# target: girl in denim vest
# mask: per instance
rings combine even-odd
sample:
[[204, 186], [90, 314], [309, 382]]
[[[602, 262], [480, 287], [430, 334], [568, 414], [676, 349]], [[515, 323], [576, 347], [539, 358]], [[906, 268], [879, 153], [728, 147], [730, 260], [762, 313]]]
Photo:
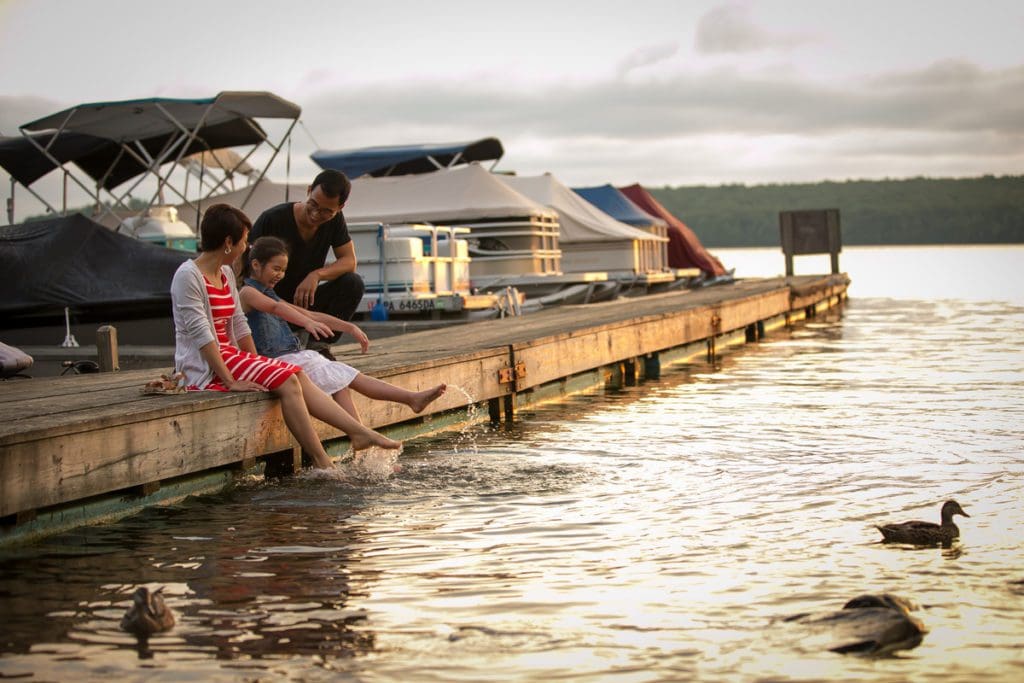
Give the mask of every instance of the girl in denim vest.
[[254, 241], [246, 258], [243, 283], [239, 295], [259, 354], [300, 366], [314, 384], [333, 397], [336, 402], [356, 419], [360, 419], [349, 390], [353, 390], [369, 398], [402, 403], [418, 414], [446, 391], [445, 384], [414, 392], [365, 375], [345, 363], [332, 360], [314, 350], [304, 350], [290, 327], [289, 323], [302, 328], [316, 339], [329, 338], [337, 332], [350, 334], [358, 341], [364, 354], [369, 346], [369, 339], [356, 325], [327, 314], [304, 309], [286, 302], [279, 298], [272, 288], [284, 277], [288, 263], [288, 252], [285, 243], [276, 237], [264, 236]]

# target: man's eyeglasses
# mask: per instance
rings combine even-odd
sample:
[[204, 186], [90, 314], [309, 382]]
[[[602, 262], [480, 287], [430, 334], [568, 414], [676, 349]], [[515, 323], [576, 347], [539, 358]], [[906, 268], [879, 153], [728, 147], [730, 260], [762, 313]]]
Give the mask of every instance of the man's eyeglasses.
[[340, 212], [343, 207], [339, 207], [335, 209], [324, 208], [319, 206], [313, 198], [309, 197], [306, 203], [310, 213], [314, 213], [321, 217], [331, 218]]

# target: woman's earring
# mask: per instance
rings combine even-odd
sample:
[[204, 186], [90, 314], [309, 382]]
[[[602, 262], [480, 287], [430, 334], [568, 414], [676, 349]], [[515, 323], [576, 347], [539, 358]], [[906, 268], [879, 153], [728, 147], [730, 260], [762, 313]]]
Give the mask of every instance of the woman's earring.
[[226, 247], [224, 251], [225, 254], [230, 254], [232, 250], [230, 247]]

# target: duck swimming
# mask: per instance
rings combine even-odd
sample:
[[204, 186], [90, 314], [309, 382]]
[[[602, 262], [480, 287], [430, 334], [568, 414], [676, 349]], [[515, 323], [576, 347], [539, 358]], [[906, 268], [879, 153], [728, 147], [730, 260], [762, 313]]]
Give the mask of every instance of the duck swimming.
[[936, 524], [932, 522], [918, 521], [880, 525], [876, 525], [884, 538], [883, 542], [894, 542], [921, 545], [951, 544], [952, 540], [959, 537], [959, 529], [953, 521], [953, 515], [969, 516], [955, 500], [948, 500], [941, 507], [941, 524]]
[[812, 645], [820, 643], [823, 648], [836, 653], [872, 656], [885, 656], [900, 650], [912, 649], [920, 644], [928, 630], [921, 621], [908, 613], [917, 607], [909, 600], [890, 593], [861, 595], [847, 602], [842, 610], [823, 614], [802, 614], [789, 617], [783, 621], [803, 624], [812, 630], [807, 637]]
[[120, 623], [121, 629], [135, 634], [142, 637], [147, 637], [155, 633], [165, 631], [174, 626], [175, 618], [172, 611], [166, 606], [162, 594], [162, 588], [152, 591], [145, 587], [139, 587], [133, 595], [133, 603], [123, 617]]

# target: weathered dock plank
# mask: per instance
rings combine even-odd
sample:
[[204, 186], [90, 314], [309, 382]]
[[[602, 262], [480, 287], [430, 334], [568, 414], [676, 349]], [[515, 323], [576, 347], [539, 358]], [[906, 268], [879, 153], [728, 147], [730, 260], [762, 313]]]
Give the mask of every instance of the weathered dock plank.
[[[266, 394], [201, 392], [166, 396], [142, 396], [140, 387], [160, 371], [140, 370], [125, 372], [0, 383], [0, 518], [8, 522], [40, 510], [199, 473], [296, 448], [282, 421], [278, 403]], [[558, 307], [526, 316], [407, 334], [375, 341], [365, 356], [354, 344], [335, 348], [338, 357], [368, 374], [416, 391], [444, 381], [452, 387], [429, 411], [446, 412], [473, 403], [504, 398], [609, 365], [727, 335], [778, 316], [803, 315], [809, 307], [827, 305], [845, 294], [846, 276], [803, 276], [745, 281], [696, 291], [673, 292], [590, 305]], [[356, 404], [365, 423], [378, 428], [418, 419], [407, 407], [356, 397]], [[318, 423], [320, 438], [327, 440], [342, 436], [335, 429]]]

